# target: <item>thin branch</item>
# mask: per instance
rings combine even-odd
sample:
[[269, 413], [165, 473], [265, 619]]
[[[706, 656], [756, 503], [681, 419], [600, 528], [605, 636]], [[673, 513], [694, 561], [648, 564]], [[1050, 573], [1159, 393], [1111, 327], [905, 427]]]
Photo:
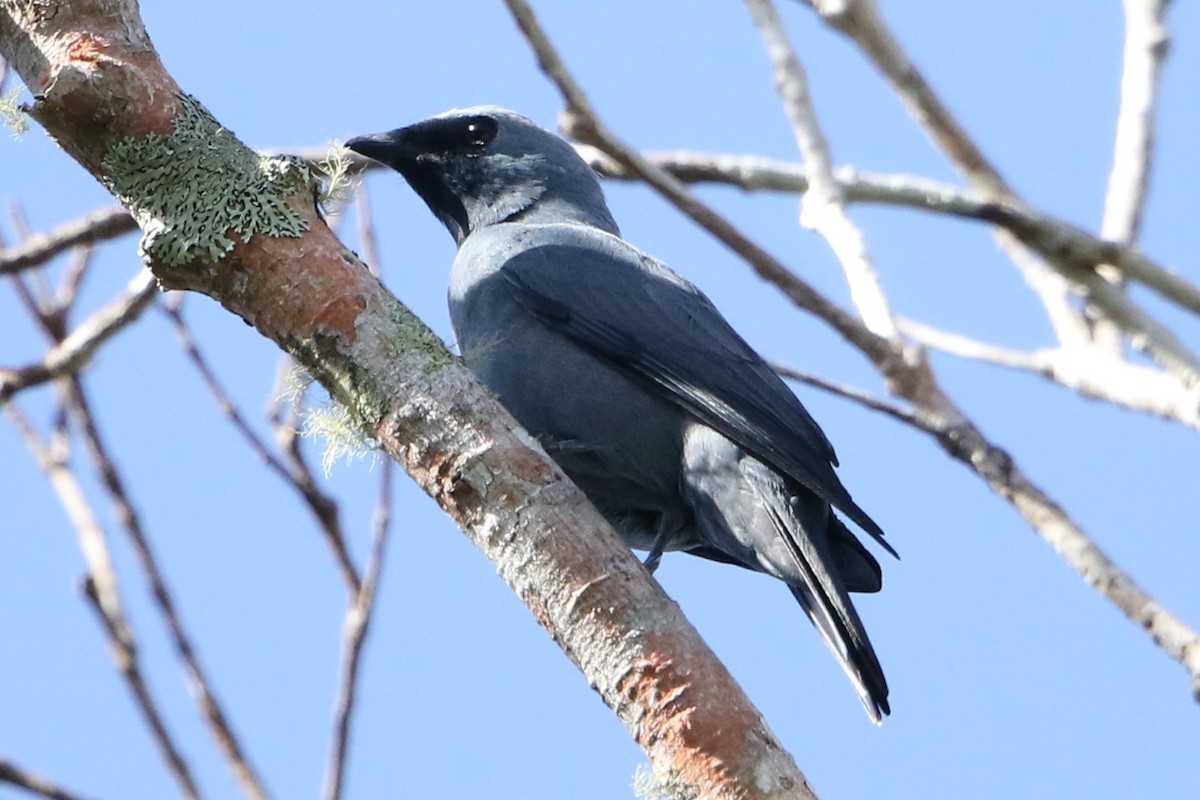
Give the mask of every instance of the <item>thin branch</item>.
[[392, 509], [392, 482], [394, 462], [389, 460], [382, 463], [379, 497], [373, 521], [372, 549], [365, 568], [360, 591], [346, 614], [343, 626], [343, 640], [341, 673], [335, 706], [333, 739], [322, 795], [323, 800], [340, 800], [344, 787], [352, 719], [358, 694], [359, 667], [375, 606], [374, 602], [381, 574], [388, 541]]
[[67, 461], [67, 435], [64, 417], [60, 417], [52, 442], [44, 442], [31, 423], [12, 402], [5, 409], [49, 480], [75, 529], [88, 569], [85, 585], [85, 595], [107, 634], [114, 660], [132, 693], [166, 764], [185, 798], [198, 800], [200, 793], [185, 759], [170, 733], [142, 672], [135, 640], [120, 601], [116, 577], [104, 531]]
[[[888, 80], [910, 114], [975, 187], [994, 200], [1013, 201], [1017, 196], [997, 169], [977, 146], [940, 98], [879, 16], [875, 0], [806, 0], [829, 24], [859, 45]], [[1023, 247], [1003, 232], [997, 232], [997, 240], [1001, 247], [1018, 265], [1029, 287], [1039, 298], [1061, 343], [1084, 341], [1088, 330], [1086, 321], [1072, 304], [1067, 288], [1049, 275], [1049, 265], [1025, 252]]]
[[[1106, 239], [1132, 245], [1138, 239], [1152, 170], [1155, 139], [1155, 112], [1160, 74], [1169, 46], [1169, 37], [1165, 25], [1167, 2], [1163, 0], [1124, 0], [1125, 31], [1120, 107], [1117, 118], [1112, 165], [1109, 176], [1100, 235]], [[1119, 328], [1109, 319], [1099, 315], [1093, 324], [1094, 338], [1098, 345], [1114, 352], [1120, 352]], [[1123, 277], [1109, 265], [1099, 267], [1099, 274], [1111, 283], [1119, 284]]]
[[1092, 270], [1080, 275], [1076, 283], [1088, 302], [1093, 302], [1125, 332], [1134, 348], [1149, 355], [1187, 386], [1200, 385], [1200, 358], [1189, 348], [1166, 326], [1144, 311], [1130, 300], [1125, 292]]
[[1124, 0], [1125, 33], [1121, 87], [1121, 102], [1117, 120], [1112, 167], [1110, 171], [1100, 235], [1107, 240], [1130, 244], [1138, 239], [1152, 170], [1155, 140], [1155, 116], [1158, 88], [1163, 65], [1169, 49], [1170, 39], [1165, 22], [1169, 0]]
[[215, 693], [211, 682], [200, 663], [199, 657], [178, 613], [172, 594], [119, 472], [99, 431], [88, 399], [78, 378], [73, 376], [66, 383], [67, 405], [80, 431], [97, 474], [114, 505], [117, 517], [129, 538], [175, 649], [187, 672], [189, 683], [203, 716], [231, 767], [235, 777], [247, 795], [256, 800], [265, 800], [268, 796]]
[[89, 363], [102, 344], [136, 320], [153, 301], [157, 293], [154, 277], [149, 271], [142, 269], [131, 281], [124, 292], [77, 327], [67, 336], [52, 346], [41, 362], [17, 368], [0, 368], [0, 405], [20, 391], [81, 370]]
[[1185, 424], [1200, 431], [1200, 386], [1187, 386], [1162, 371], [1135, 364], [1099, 348], [1072, 349], [1061, 347], [1024, 352], [979, 341], [954, 333], [939, 330], [918, 322], [900, 319], [900, 330], [911, 339], [933, 349], [962, 358], [1035, 374], [1075, 391], [1084, 396]]
[[[856, 43], [891, 84], [914, 118], [971, 182], [1001, 202], [1019, 202], [1017, 195], [977, 147], [930, 86], [879, 15], [876, 0], [807, 0], [830, 25]], [[1047, 264], [1054, 267], [1083, 292], [1087, 301], [1095, 304], [1099, 312], [1121, 325], [1134, 347], [1141, 349], [1187, 383], [1200, 382], [1200, 359], [1163, 326], [1154, 322], [1121, 292], [1096, 286], [1088, 277], [1096, 275], [1092, 269], [1081, 270], [1079, 264], [1047, 257]], [[1055, 284], [1049, 281], [1036, 281], [1029, 283], [1049, 309], [1057, 309], [1050, 316], [1063, 343], [1078, 339], [1078, 331], [1063, 329], [1065, 298], [1049, 294]], [[1020, 242], [1013, 241], [1005, 230], [997, 231], [998, 242], [1008, 253], [1029, 245], [1044, 255], [1054, 251], [1030, 243], [1018, 235]], [[1043, 268], [1039, 263], [1026, 262], [1024, 271]], [[1081, 320], [1072, 320], [1072, 328], [1087, 324]]]
[[807, 76], [788, 38], [782, 22], [771, 0], [747, 0], [751, 15], [762, 36], [774, 70], [774, 81], [790, 123], [805, 165], [809, 186], [802, 199], [801, 224], [817, 232], [827, 240], [841, 263], [851, 291], [851, 298], [867, 328], [881, 337], [893, 338], [897, 333], [890, 305], [883, 291], [863, 233], [849, 218], [839, 184], [834, 178], [831, 148], [822, 130], [811, 99]]
[[1016, 197], [1010, 186], [953, 115], [879, 16], [875, 0], [806, 0], [828, 24], [858, 44], [891, 83], [898, 96], [912, 115], [971, 183], [994, 197]]
[[336, 500], [322, 491], [302, 460], [298, 461], [299, 467], [290, 469], [275, 456], [249, 423], [226, 391], [206, 358], [201, 352], [183, 316], [179, 302], [170, 302], [160, 306], [175, 330], [181, 346], [215, 400], [219, 410], [229, 421], [263, 463], [286, 483], [294, 488], [308, 507], [331, 548], [335, 561], [352, 597], [360, 591], [360, 579], [349, 552], [342, 529]]
[[[64, 789], [47, 779], [18, 766], [0, 754], [0, 784], [6, 784], [17, 787], [33, 794], [52, 800], [86, 800], [83, 796]], [[0, 88], [3, 84], [3, 70], [4, 64], [0, 60]]]
[[69, 311], [78, 298], [84, 279], [87, 275], [92, 264], [95, 251], [94, 245], [88, 244], [79, 246], [73, 250], [73, 254], [55, 296], [55, 301], [58, 306]]
[[361, 183], [358, 188], [355, 197], [358, 234], [363, 253], [363, 260], [375, 275], [379, 275], [381, 271], [381, 262], [377, 239], [373, 222], [369, 192], [366, 183]]
[[[1185, 309], [1200, 315], [1200, 289], [1128, 244], [1102, 239], [1070, 222], [1045, 213], [1014, 199], [1001, 201], [982, 192], [916, 176], [872, 173], [842, 166], [832, 175], [844, 200], [849, 203], [867, 202], [906, 207], [984, 222], [1007, 229], [1047, 259], [1073, 264], [1081, 271], [1110, 263], [1127, 278], [1137, 281]], [[804, 193], [810, 185], [802, 165], [755, 156], [740, 156], [679, 151], [645, 153], [645, 159], [686, 183], [721, 183], [745, 189]], [[625, 180], [639, 180], [638, 176], [593, 145], [579, 144], [580, 154], [604, 177]], [[1058, 272], [1050, 275], [1061, 284]]]
[[81, 245], [92, 244], [136, 231], [136, 223], [126, 210], [118, 207], [100, 210], [65, 224], [48, 233], [29, 235], [18, 247], [0, 250], [0, 275], [12, 274], [43, 264], [61, 253]]
[[936, 439], [944, 450], [985, 480], [991, 489], [1014, 507], [1042, 539], [1048, 542], [1084, 580], [1118, 608], [1128, 619], [1147, 632], [1155, 643], [1186, 669], [1190, 677], [1193, 697], [1200, 703], [1200, 634], [1181, 619], [1155, 601], [1130, 575], [1108, 557], [1068, 514], [1020, 469], [1009, 453], [987, 440], [975, 425], [964, 417], [955, 418], [956, 408], [940, 408], [943, 402], [949, 402], [937, 387], [932, 385], [922, 410], [931, 415], [930, 423], [941, 427]]
[[930, 424], [927, 418], [921, 414], [873, 396], [866, 391], [812, 374], [774, 360], [768, 360], [768, 363], [775, 372], [785, 378], [797, 381], [858, 404], [870, 410], [884, 414], [898, 421], [916, 428], [927, 433], [937, 433], [938, 429]]
[[[323, 800], [340, 800], [344, 788], [352, 720], [358, 693], [359, 667], [374, 608], [374, 600], [383, 566], [392, 515], [392, 485], [394, 462], [387, 459], [382, 465], [378, 500], [373, 521], [372, 549], [364, 571], [360, 589], [353, 597], [344, 620], [341, 674], [335, 703], [334, 730], [322, 795]], [[364, 260], [373, 274], [380, 275], [381, 263], [366, 184], [361, 184], [356, 193], [356, 209], [359, 238]]]

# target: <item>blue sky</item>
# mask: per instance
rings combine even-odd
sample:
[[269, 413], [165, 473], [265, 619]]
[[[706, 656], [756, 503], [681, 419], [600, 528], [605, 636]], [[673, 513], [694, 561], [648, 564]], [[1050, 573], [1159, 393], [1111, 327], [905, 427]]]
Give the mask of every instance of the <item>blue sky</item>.
[[[657, 577], [750, 694], [822, 797], [1191, 798], [1200, 779], [1200, 716], [1183, 671], [1089, 587], [1000, 500], [924, 435], [803, 386], [798, 392], [838, 449], [843, 480], [904, 557], [885, 563], [885, 592], [857, 602], [891, 683], [894, 714], [880, 730], [869, 724], [840, 672], [782, 585], [681, 555], [665, 559]], [[104, 349], [85, 380], [202, 656], [258, 768], [277, 798], [316, 796], [325, 764], [345, 593], [315, 526], [218, 414], [161, 315], [151, 312]], [[392, 544], [365, 666], [346, 797], [625, 798], [642, 753], [479, 553], [401, 474]], [[405, 124], [448, 108], [497, 102], [552, 126], [560, 105], [499, 2], [290, 4], [287, 10], [215, 0], [207, 3], [146, 3], [143, 11], [152, 39], [175, 78], [252, 147], [312, 146]], [[1118, 4], [1088, 1], [982, 4], [919, 0], [883, 9], [927, 76], [1017, 190], [1032, 204], [1095, 231], [1101, 214], [1117, 106], [1122, 28]], [[89, 796], [155, 798], [177, 795], [112, 665], [96, 622], [75, 588], [84, 566], [63, 511], [10, 424], [0, 422], [0, 566], [0, 752]], [[1197, 452], [1194, 432], [1078, 397], [1034, 378], [934, 356], [945, 389], [1157, 600], [1194, 625], [1200, 624]], [[640, 147], [797, 156], [758, 38], [741, 3], [536, 3], [535, 8], [611, 128]], [[903, 316], [1025, 350], [1051, 344], [1049, 324], [985, 228], [897, 209], [854, 206], [893, 304]], [[763, 355], [881, 394], [885, 391], [869, 364], [821, 324], [798, 312], [722, 247], [643, 188], [610, 184], [607, 196], [626, 237], [699, 284]], [[782, 3], [839, 165], [954, 180], [956, 176], [857, 52], [799, 3]], [[1142, 241], [1147, 253], [1200, 282], [1198, 227], [1191, 223], [1200, 123], [1194, 100], [1200, 65], [1200, 11], [1177, 3], [1171, 16], [1175, 40], [1163, 84], [1160, 150]], [[451, 336], [443, 299], [454, 243], [397, 175], [376, 174], [368, 180], [388, 285], [442, 336]], [[112, 532], [123, 588], [153, 685], [208, 797], [235, 797], [235, 787], [201, 724], [132, 558], [99, 490], [92, 493]], [[43, 230], [113, 201], [35, 127], [18, 140], [0, 140], [0, 204], [20, 203], [34, 230]], [[708, 187], [699, 192], [835, 301], [849, 303], [839, 266], [822, 240], [796, 226], [796, 198]], [[208, 355], [244, 410], [257, 420], [268, 400], [279, 352], [209, 300], [193, 296], [184, 307]], [[379, 470], [366, 461], [337, 466], [327, 483], [339, 495], [357, 556], [364, 557]], [[85, 289], [84, 309], [99, 306], [138, 269], [134, 237], [103, 246]], [[0, 365], [35, 359], [43, 346], [6, 288], [0, 291]], [[1138, 294], [1197, 348], [1197, 324]], [[22, 394], [19, 403], [42, 423], [51, 415], [49, 391]]]

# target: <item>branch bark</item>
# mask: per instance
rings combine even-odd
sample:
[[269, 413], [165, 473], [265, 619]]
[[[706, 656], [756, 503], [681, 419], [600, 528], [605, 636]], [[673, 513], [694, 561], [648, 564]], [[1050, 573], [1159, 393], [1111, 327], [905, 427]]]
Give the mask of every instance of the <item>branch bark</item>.
[[[205, 292], [290, 353], [352, 413], [365, 433], [401, 464], [478, 544], [648, 753], [657, 772], [671, 775], [700, 796], [716, 798], [812, 798], [801, 773], [730, 675], [597, 513], [535, 443], [447, 352], [442, 344], [341, 245], [321, 220], [296, 162], [260, 161], [177, 87], [153, 50], [132, 0], [94, 0], [53, 6], [0, 0], [0, 51], [37, 98], [29, 112], [68, 153], [118, 195], [145, 231], [142, 245], [162, 286]], [[198, 132], [207, 159], [219, 147], [224, 164], [246, 175], [207, 188], [222, 193], [197, 206], [165, 204], [145, 187], [174, 193], [187, 188], [188, 125]], [[208, 208], [224, 209], [246, 196], [272, 209], [272, 219], [239, 218], [221, 228], [194, 217]]]

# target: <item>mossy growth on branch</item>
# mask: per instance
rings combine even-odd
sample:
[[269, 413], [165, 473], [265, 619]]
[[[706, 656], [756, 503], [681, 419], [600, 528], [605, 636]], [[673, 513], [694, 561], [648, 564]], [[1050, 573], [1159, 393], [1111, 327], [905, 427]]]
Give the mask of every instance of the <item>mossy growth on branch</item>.
[[15, 87], [8, 93], [0, 96], [0, 116], [3, 120], [4, 124], [12, 132], [14, 136], [18, 136], [28, 130], [28, 117], [21, 107], [19, 101], [21, 91], [20, 87]]
[[291, 157], [265, 157], [252, 152], [218, 122], [194, 97], [180, 93], [180, 109], [171, 135], [124, 136], [111, 144], [102, 163], [106, 185], [131, 212], [142, 230], [141, 252], [166, 266], [180, 266], [198, 258], [214, 264], [235, 247], [230, 232], [247, 242], [255, 235], [299, 237], [306, 231], [309, 223], [288, 205], [288, 197], [298, 192], [312, 193], [313, 177], [305, 162]]
[[634, 795], [642, 800], [694, 800], [697, 796], [695, 792], [677, 777], [657, 771], [647, 765], [640, 765], [635, 773], [633, 781]]
[[318, 201], [326, 214], [340, 213], [354, 197], [360, 182], [360, 176], [352, 172], [353, 163], [350, 151], [338, 142], [330, 145], [326, 156], [316, 164], [316, 172], [323, 177], [318, 193]]

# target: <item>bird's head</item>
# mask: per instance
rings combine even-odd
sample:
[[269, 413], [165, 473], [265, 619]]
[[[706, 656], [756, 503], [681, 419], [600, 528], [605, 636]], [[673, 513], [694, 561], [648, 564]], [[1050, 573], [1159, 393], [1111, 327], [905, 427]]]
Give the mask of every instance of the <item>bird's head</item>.
[[576, 222], [618, 233], [594, 173], [567, 142], [517, 113], [495, 106], [481, 106], [448, 112], [390, 132], [353, 138], [346, 143], [347, 148], [392, 168], [401, 173], [461, 245], [469, 234], [490, 225], [508, 221], [545, 222]]

